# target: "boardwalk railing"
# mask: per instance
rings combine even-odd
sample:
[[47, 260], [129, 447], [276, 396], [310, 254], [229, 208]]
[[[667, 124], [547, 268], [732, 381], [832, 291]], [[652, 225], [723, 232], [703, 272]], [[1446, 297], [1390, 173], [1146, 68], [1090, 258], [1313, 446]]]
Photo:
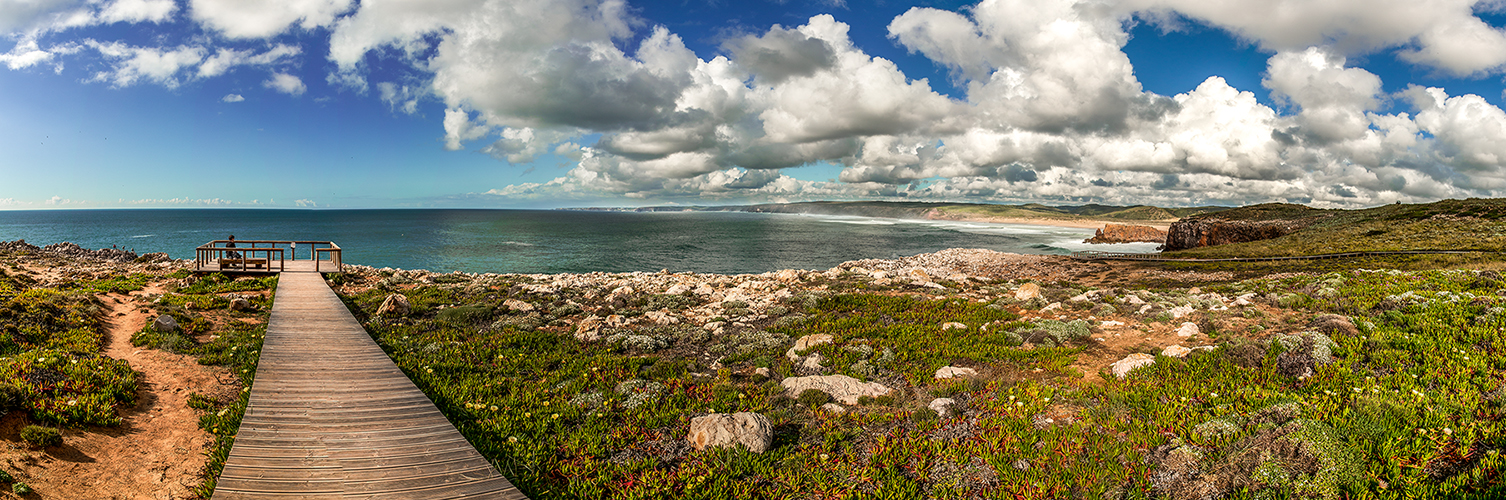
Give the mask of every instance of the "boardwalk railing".
[[222, 270], [279, 272], [285, 270], [287, 260], [297, 261], [300, 249], [307, 249], [308, 259], [313, 261], [315, 272], [322, 272], [320, 264], [326, 262], [332, 264], [335, 272], [343, 272], [342, 249], [332, 241], [256, 240], [236, 240], [234, 248], [225, 246], [231, 240], [215, 240], [196, 248], [196, 267], [201, 270], [217, 269]]
[[1244, 258], [1172, 258], [1164, 257], [1159, 253], [1130, 253], [1087, 251], [1073, 251], [1069, 257], [1080, 260], [1131, 260], [1165, 262], [1243, 262], [1301, 260], [1400, 255], [1425, 254], [1457, 254], [1487, 252], [1493, 252], [1488, 250], [1411, 250], [1409, 251], [1374, 251], [1350, 252], [1297, 256], [1264, 257]]

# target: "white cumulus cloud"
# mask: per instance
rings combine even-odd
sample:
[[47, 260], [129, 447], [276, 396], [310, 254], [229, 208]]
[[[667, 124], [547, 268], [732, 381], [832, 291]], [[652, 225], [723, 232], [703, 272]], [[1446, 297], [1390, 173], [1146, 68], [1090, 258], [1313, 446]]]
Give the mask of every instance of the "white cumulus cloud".
[[193, 19], [229, 38], [237, 39], [256, 38], [267, 38], [283, 33], [295, 25], [306, 30], [332, 24], [337, 16], [349, 10], [352, 4], [351, 0], [190, 0], [190, 11]]
[[228, 94], [222, 98], [222, 102], [230, 103], [241, 102], [245, 100], [244, 97], [238, 94], [232, 94]]
[[296, 96], [302, 94], [306, 91], [306, 87], [302, 80], [296, 76], [284, 73], [274, 73], [263, 85], [276, 91]]

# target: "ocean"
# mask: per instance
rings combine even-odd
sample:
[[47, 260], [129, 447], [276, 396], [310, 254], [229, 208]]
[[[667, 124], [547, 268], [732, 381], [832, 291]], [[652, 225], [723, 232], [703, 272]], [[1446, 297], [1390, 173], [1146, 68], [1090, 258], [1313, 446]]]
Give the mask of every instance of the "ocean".
[[233, 234], [240, 240], [331, 240], [342, 247], [345, 263], [384, 267], [446, 271], [516, 273], [561, 273], [659, 271], [737, 274], [789, 269], [826, 269], [845, 261], [868, 258], [895, 258], [951, 248], [984, 248], [1004, 252], [1035, 254], [1064, 254], [1077, 250], [1152, 252], [1156, 244], [1091, 245], [1082, 243], [1094, 230], [1030, 225], [733, 212], [625, 212], [538, 210], [391, 209], [371, 210], [291, 209], [125, 209], [104, 210], [0, 211], [0, 241], [23, 239], [38, 246], [67, 241], [91, 249], [117, 247], [141, 253], [164, 252], [175, 258], [194, 258], [194, 247]]

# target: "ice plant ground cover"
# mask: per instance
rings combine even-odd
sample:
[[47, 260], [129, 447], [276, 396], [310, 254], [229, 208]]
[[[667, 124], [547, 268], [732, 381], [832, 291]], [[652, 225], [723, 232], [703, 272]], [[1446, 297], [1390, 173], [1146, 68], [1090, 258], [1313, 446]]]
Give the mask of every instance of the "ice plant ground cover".
[[[1506, 279], [1492, 272], [1349, 270], [1227, 282], [1198, 290], [1109, 288], [1082, 298], [1091, 289], [1065, 282], [1043, 284], [1044, 298], [1015, 301], [1017, 282], [941, 283], [945, 288], [885, 285], [859, 272], [789, 283], [775, 304], [713, 303], [692, 292], [672, 294], [587, 287], [548, 289], [546, 276], [456, 274], [417, 280], [391, 274], [331, 276], [373, 336], [477, 448], [531, 498], [1248, 498], [1261, 497], [1386, 498], [1489, 497], [1505, 495], [1502, 419], [1506, 406]], [[1211, 347], [1180, 358], [1164, 356], [1120, 379], [1083, 361], [1103, 352], [1106, 320], [1138, 323], [1197, 322]], [[894, 391], [832, 414], [783, 391], [779, 379], [806, 373], [786, 353], [798, 337], [829, 333], [835, 340], [800, 354], [821, 353], [822, 372], [883, 383]], [[684, 442], [691, 417], [742, 411], [764, 414], [774, 425], [774, 445], [762, 455], [738, 448], [694, 451]], [[576, 338], [592, 316], [629, 319], [652, 314], [681, 319], [602, 328], [596, 341]], [[413, 306], [407, 315], [378, 315], [377, 308], [391, 293], [402, 293]], [[977, 377], [937, 381], [932, 374], [944, 365], [976, 368]], [[1353, 329], [1321, 327], [1329, 314], [1341, 315]], [[940, 396], [956, 401], [940, 415], [927, 405]], [[1131, 350], [1157, 355], [1165, 345], [1142, 344]], [[703, 321], [689, 311], [696, 308], [719, 314]], [[1246, 304], [1226, 306], [1237, 295]]]
[[120, 423], [116, 408], [134, 404], [139, 377], [126, 363], [100, 355], [104, 305], [95, 293], [138, 291], [150, 277], [141, 274], [117, 275], [75, 281], [60, 289], [33, 287], [31, 280], [23, 275], [0, 271], [0, 416], [11, 411], [25, 411], [32, 421], [53, 426], [116, 425]]

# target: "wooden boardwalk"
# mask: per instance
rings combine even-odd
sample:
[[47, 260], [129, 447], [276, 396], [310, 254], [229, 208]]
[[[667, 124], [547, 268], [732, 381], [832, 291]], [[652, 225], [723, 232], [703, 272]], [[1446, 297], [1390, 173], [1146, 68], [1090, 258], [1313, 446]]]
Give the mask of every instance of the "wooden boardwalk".
[[248, 409], [213, 496], [214, 500], [261, 499], [378, 499], [527, 498], [478, 453], [368, 335], [318, 273], [291, 268], [280, 277]]

